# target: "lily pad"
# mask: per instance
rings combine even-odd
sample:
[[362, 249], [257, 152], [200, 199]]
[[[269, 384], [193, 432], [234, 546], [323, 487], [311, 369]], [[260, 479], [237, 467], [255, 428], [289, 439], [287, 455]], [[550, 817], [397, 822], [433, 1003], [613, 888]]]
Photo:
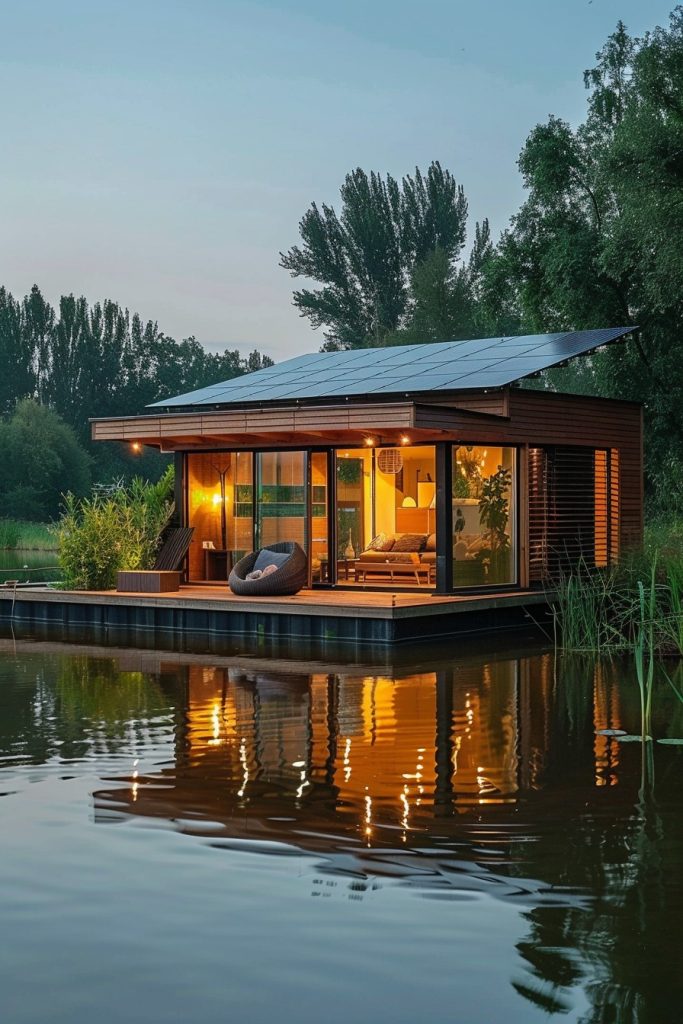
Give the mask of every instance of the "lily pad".
[[612, 737], [621, 737], [626, 735], [626, 731], [618, 729], [608, 729], [604, 729], [596, 730], [596, 735]]
[[624, 734], [617, 737], [617, 742], [643, 742], [643, 740], [650, 742], [653, 740], [651, 736], [632, 735], [628, 735]]
[[683, 746], [683, 738], [660, 738], [657, 742], [661, 744], [667, 745], [678, 746]]

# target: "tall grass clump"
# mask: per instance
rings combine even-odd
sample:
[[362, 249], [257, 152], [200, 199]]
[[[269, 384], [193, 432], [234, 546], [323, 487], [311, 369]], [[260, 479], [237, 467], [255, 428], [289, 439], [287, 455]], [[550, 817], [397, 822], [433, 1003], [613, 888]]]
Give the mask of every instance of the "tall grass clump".
[[614, 623], [616, 602], [615, 579], [612, 573], [591, 572], [584, 565], [577, 572], [560, 578], [556, 585], [556, 599], [553, 607], [555, 626], [556, 640], [563, 649], [578, 653], [598, 653], [611, 650], [619, 644], [619, 633]]
[[683, 533], [676, 529], [666, 530], [660, 527], [648, 534], [642, 550], [632, 553], [617, 565], [607, 569], [590, 569], [584, 565], [557, 582], [554, 612], [557, 645], [566, 651], [601, 653], [637, 652], [640, 645], [657, 656], [683, 657]]
[[117, 571], [125, 569], [152, 569], [161, 536], [173, 513], [173, 471], [170, 467], [155, 485], [136, 478], [128, 488], [122, 488], [109, 495], [94, 494], [91, 498], [78, 499], [70, 494], [65, 497], [63, 514], [55, 529], [59, 546], [59, 563], [63, 571], [63, 586], [67, 589], [90, 590], [111, 589], [116, 586]]
[[57, 549], [57, 543], [53, 528], [50, 524], [8, 519], [0, 519], [0, 550], [50, 551]]
[[0, 519], [0, 549], [17, 549], [20, 535], [19, 525], [16, 521], [8, 519]]

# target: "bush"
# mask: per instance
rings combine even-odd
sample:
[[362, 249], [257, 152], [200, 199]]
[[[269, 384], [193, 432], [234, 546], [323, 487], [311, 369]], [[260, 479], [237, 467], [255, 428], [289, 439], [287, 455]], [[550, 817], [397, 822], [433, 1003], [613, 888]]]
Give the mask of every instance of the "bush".
[[27, 399], [17, 405], [10, 419], [0, 423], [0, 449], [3, 453], [3, 472], [0, 478], [0, 503], [4, 515], [10, 518], [43, 522], [54, 520], [59, 514], [62, 493], [67, 489], [77, 495], [86, 495], [90, 486], [90, 459], [78, 441], [74, 432], [53, 410]]
[[161, 536], [173, 512], [173, 470], [170, 466], [161, 480], [153, 485], [136, 478], [128, 489], [123, 488], [109, 496], [94, 495], [90, 498], [80, 499], [71, 494], [66, 496], [64, 512], [56, 528], [59, 547], [59, 562], [64, 574], [64, 585], [67, 589], [102, 590], [115, 588], [117, 571], [125, 569], [152, 569]]

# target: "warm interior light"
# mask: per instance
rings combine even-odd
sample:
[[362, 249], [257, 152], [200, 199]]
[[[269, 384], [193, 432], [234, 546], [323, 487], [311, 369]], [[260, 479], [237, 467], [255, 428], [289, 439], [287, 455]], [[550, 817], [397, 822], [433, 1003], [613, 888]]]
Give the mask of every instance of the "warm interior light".
[[213, 496], [212, 500], [214, 505], [220, 505], [221, 501], [221, 495], [217, 493], [216, 492]]
[[131, 443], [131, 447], [133, 452], [138, 453], [140, 452], [142, 447], [140, 443], [136, 441]]
[[417, 507], [416, 501], [412, 496], [407, 496], [403, 499], [402, 506], [404, 508], [413, 508]]
[[400, 441], [402, 445], [406, 445], [410, 444], [410, 438], [406, 435], [402, 435], [400, 439]]
[[365, 442], [366, 446], [371, 447], [374, 445], [374, 438], [370, 437], [366, 437]]

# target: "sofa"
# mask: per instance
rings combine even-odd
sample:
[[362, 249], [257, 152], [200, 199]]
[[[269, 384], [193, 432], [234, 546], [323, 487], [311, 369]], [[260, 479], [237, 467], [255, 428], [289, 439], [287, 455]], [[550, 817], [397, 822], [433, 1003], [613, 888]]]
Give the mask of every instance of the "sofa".
[[[430, 569], [429, 582], [433, 582], [436, 568], [436, 534], [379, 534], [359, 556], [355, 567], [361, 571], [374, 567], [379, 575], [383, 566], [390, 566], [401, 563]], [[462, 533], [453, 547], [454, 569], [454, 581], [456, 585], [475, 586], [484, 581], [484, 571], [482, 562], [477, 556], [480, 551], [487, 546], [487, 539], [480, 534], [466, 534]]]

